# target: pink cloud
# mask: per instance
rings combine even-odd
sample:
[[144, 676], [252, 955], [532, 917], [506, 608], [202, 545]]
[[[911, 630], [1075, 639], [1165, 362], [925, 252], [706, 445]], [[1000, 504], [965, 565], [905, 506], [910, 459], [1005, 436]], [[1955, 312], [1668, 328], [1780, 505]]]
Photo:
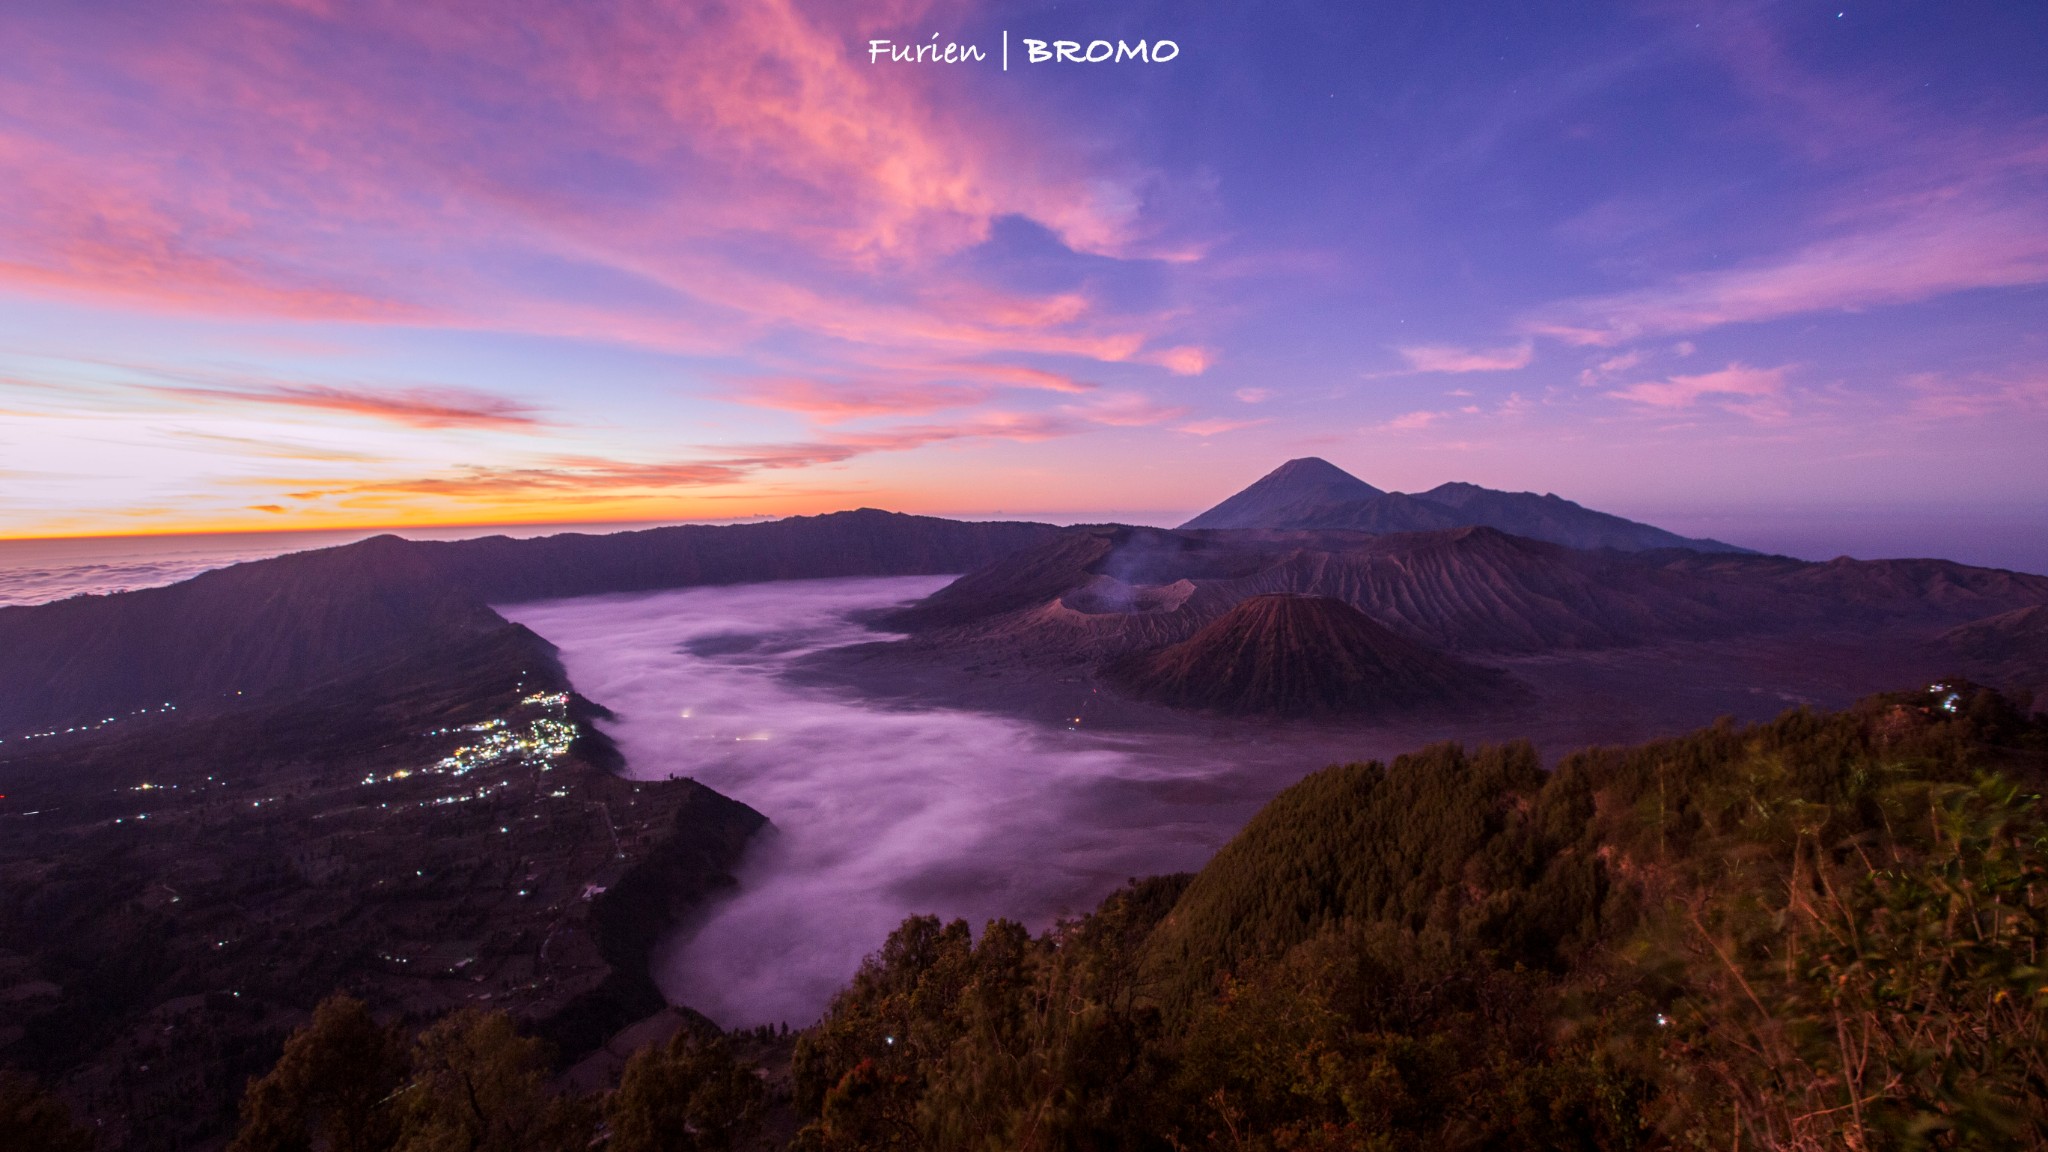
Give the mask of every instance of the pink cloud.
[[1612, 391], [1607, 395], [1651, 408], [1666, 409], [1690, 408], [1703, 400], [1716, 402], [1718, 407], [1761, 421], [1781, 419], [1785, 412], [1780, 400], [1788, 367], [1763, 369], [1732, 363], [1720, 371], [1691, 375], [1674, 375], [1663, 381], [1640, 383]]
[[1516, 370], [1525, 367], [1533, 360], [1533, 345], [1525, 342], [1513, 347], [1489, 350], [1470, 350], [1440, 345], [1413, 346], [1397, 349], [1415, 372], [1460, 373]]
[[238, 228], [216, 211], [182, 212], [150, 193], [156, 176], [126, 160], [97, 168], [23, 135], [0, 136], [0, 285], [87, 299], [106, 298], [133, 306], [191, 311], [357, 320], [419, 320], [426, 311], [398, 298], [347, 286], [338, 279], [251, 254], [231, 255], [221, 250]]
[[1170, 348], [1142, 355], [1139, 359], [1144, 362], [1158, 365], [1177, 375], [1200, 375], [1214, 363], [1214, 351], [1205, 348], [1190, 346]]
[[1389, 420], [1377, 426], [1378, 430], [1403, 432], [1423, 430], [1444, 417], [1444, 413], [1424, 410], [1407, 413]]
[[[1008, 215], [1033, 219], [1075, 250], [1126, 259], [1185, 254], [1186, 242], [1161, 246], [1141, 209], [1159, 175], [1115, 158], [1055, 145], [1025, 125], [933, 90], [943, 80], [910, 70], [873, 70], [847, 46], [866, 29], [902, 30], [934, 9], [919, 2], [839, 7], [824, 19], [788, 0], [733, 6], [673, 5], [646, 0], [569, 8], [516, 1], [492, 14], [402, 6], [155, 8], [150, 19], [66, 41], [58, 24], [0, 20], [18, 39], [25, 70], [0, 79], [0, 103], [37, 107], [37, 137], [0, 136], [0, 287], [220, 315], [268, 315], [540, 332], [696, 353], [731, 353], [775, 332], [854, 347], [855, 357], [942, 359], [1026, 352], [1201, 372], [1214, 356], [1198, 346], [1159, 346], [1168, 317], [1118, 313], [1084, 293], [997, 290], [947, 262]], [[498, 275], [532, 261], [596, 273], [615, 300], [563, 295], [560, 275]], [[611, 174], [600, 197], [584, 172], [594, 163]], [[390, 64], [431, 58], [431, 70]]]
[[1176, 426], [1173, 430], [1204, 438], [1271, 423], [1270, 419], [1244, 419], [1236, 420], [1220, 418], [1210, 418]]
[[752, 380], [733, 398], [750, 405], [801, 414], [827, 424], [873, 416], [918, 414], [969, 406], [988, 400], [993, 390], [985, 386], [934, 383], [889, 385], [829, 383], [803, 378]]
[[1852, 311], [1909, 302], [1969, 289], [2008, 287], [2048, 282], [2048, 211], [2015, 204], [1960, 209], [1932, 207], [1904, 220], [1811, 244], [1783, 258], [1761, 260], [1738, 268], [1679, 277], [1668, 283], [1621, 294], [1568, 302], [1528, 322], [1530, 330], [1575, 344], [1606, 346], [1642, 336], [1697, 332], [1728, 324], [1755, 322], [1820, 311]]
[[1183, 416], [1188, 412], [1186, 407], [1161, 404], [1150, 397], [1134, 392], [1105, 393], [1084, 404], [1066, 405], [1060, 410], [1067, 415], [1093, 423], [1112, 426], [1143, 426], [1157, 424]]
[[1975, 418], [2001, 413], [2048, 411], [2048, 371], [2037, 368], [2012, 374], [1981, 373], [1959, 378], [1930, 373], [1917, 374], [1904, 381], [1914, 395], [1910, 410], [1916, 415], [1940, 419], [1957, 418]]
[[311, 384], [278, 383], [244, 388], [161, 386], [152, 390], [201, 400], [292, 407], [368, 417], [419, 428], [531, 428], [541, 423], [533, 406], [499, 395], [466, 388], [440, 387], [415, 387], [379, 390]]
[[1086, 393], [1094, 390], [1097, 386], [1057, 372], [1014, 365], [942, 363], [930, 366], [930, 371], [941, 374], [976, 379], [1009, 386], [1073, 394]]
[[1236, 390], [1232, 395], [1241, 402], [1248, 404], [1258, 404], [1270, 399], [1273, 393], [1270, 389], [1264, 388], [1249, 387]]
[[[702, 458], [661, 461], [626, 461], [588, 456], [560, 456], [524, 466], [459, 466], [437, 475], [306, 483], [286, 496], [309, 502], [338, 498], [344, 502], [365, 497], [429, 497], [481, 503], [532, 502], [549, 499], [610, 499], [743, 483], [760, 473], [842, 463], [869, 454], [906, 451], [943, 442], [984, 439], [1036, 442], [1081, 432], [1085, 424], [1059, 415], [989, 411], [955, 423], [914, 425], [833, 435], [806, 442], [707, 450]], [[290, 486], [293, 482], [269, 477], [259, 483]]]
[[[1676, 276], [1637, 289], [1561, 302], [1527, 316], [1523, 329], [1579, 345], [1610, 346], [1642, 336], [1685, 334], [1812, 313], [1867, 310], [1972, 290], [2048, 283], [2048, 202], [2041, 190], [2048, 173], [2048, 133], [2038, 118], [2003, 132], [1931, 119], [1924, 106], [1894, 100], [1886, 86], [1823, 75], [1796, 62], [1758, 9], [1725, 8], [1699, 29], [1739, 85], [1757, 102], [1759, 128], [1781, 136], [1816, 169], [1831, 170], [1845, 192], [1820, 203], [1804, 232], [1813, 238], [1783, 251], [1757, 254], [1731, 267]], [[1693, 346], [1680, 340], [1674, 350], [1689, 355]]]

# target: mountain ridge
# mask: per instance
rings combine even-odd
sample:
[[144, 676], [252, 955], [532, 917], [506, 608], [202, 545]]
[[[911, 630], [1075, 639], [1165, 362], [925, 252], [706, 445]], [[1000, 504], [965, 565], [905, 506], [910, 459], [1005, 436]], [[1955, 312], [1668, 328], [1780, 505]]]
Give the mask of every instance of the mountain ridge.
[[597, 536], [574, 534], [518, 540], [500, 536], [461, 541], [411, 541], [387, 534], [341, 546], [231, 565], [164, 587], [71, 598], [42, 605], [0, 607], [0, 737], [9, 740], [33, 730], [92, 724], [165, 707], [229, 707], [277, 693], [299, 691], [425, 647], [455, 648], [512, 626], [490, 606], [534, 599], [801, 578], [942, 574], [980, 568], [1015, 550], [1053, 537], [1058, 528], [1022, 522], [963, 522], [866, 509], [759, 524], [673, 527]]
[[1340, 529], [1379, 533], [1433, 531], [1480, 526], [1576, 548], [1639, 551], [1681, 548], [1704, 552], [1747, 553], [1751, 551], [1716, 540], [1684, 537], [1660, 528], [1591, 509], [1553, 494], [1499, 491], [1455, 480], [1418, 494], [1382, 491], [1319, 458], [1305, 457], [1289, 461], [1227, 499], [1179, 526], [1183, 530], [1223, 529], [1310, 530]]

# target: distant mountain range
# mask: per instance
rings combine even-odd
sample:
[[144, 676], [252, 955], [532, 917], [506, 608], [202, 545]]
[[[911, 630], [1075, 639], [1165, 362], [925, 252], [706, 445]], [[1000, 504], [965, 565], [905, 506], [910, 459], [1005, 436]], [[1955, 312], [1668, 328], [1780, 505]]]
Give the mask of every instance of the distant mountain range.
[[[777, 580], [968, 572], [951, 586], [885, 620], [922, 653], [1002, 653], [1031, 665], [1099, 668], [1148, 652], [1155, 677], [1124, 677], [1124, 691], [1233, 711], [1258, 710], [1251, 694], [1192, 685], [1254, 650], [1277, 654], [1255, 681], [1291, 684], [1288, 660], [1314, 662], [1316, 652], [1367, 651], [1370, 628], [1429, 650], [1426, 656], [1382, 645], [1393, 683], [1452, 683], [1432, 660], [1509, 659], [1660, 643], [1839, 632], [1942, 654], [2012, 685], [2048, 686], [2041, 613], [2048, 610], [2048, 579], [1933, 560], [1801, 562], [1683, 537], [1551, 497], [1449, 483], [1417, 496], [1382, 491], [1317, 458], [1293, 460], [1179, 529], [966, 522], [864, 510], [748, 525], [678, 527], [612, 534], [416, 543], [389, 536], [215, 570], [167, 587], [0, 609], [0, 759], [27, 733], [112, 723], [151, 710], [223, 710], [385, 674], [381, 670], [424, 660], [455, 668], [464, 652], [509, 645], [545, 664], [552, 648], [490, 607], [524, 600]], [[1164, 655], [1251, 598], [1280, 593], [1330, 598], [1364, 617], [1286, 605], [1246, 616], [1200, 645]], [[1371, 708], [1395, 707], [1405, 691], [1323, 686], [1309, 691]], [[1327, 634], [1296, 648], [1269, 645], [1260, 632], [1312, 618]], [[1268, 701], [1286, 712], [1291, 687]]]
[[[1663, 645], [1684, 675], [1785, 700], [1790, 682], [1860, 683], [1881, 665], [1884, 678], [1966, 674], [2025, 692], [2048, 686], [2048, 577], [1928, 560], [1806, 562], [1680, 538], [1557, 500], [1453, 485], [1435, 491], [1455, 502], [1541, 532], [1525, 536], [1488, 525], [1366, 533], [1361, 521], [1384, 527], [1420, 499], [1381, 493], [1320, 460], [1294, 461], [1179, 530], [1102, 526], [1074, 528], [977, 571], [881, 621], [911, 638], [858, 657], [871, 679], [892, 659], [900, 669], [947, 667], [1034, 684], [1082, 683], [1177, 707], [1233, 714], [1340, 713], [1385, 718], [1522, 696], [1503, 676], [1487, 681], [1452, 669], [1476, 663], [1505, 670], [1533, 660], [1593, 669], [1615, 652]], [[1680, 687], [1654, 678], [1614, 685], [1633, 700]], [[1541, 535], [1599, 541], [1591, 547], [1555, 543]], [[1340, 527], [1303, 527], [1330, 518]]]
[[536, 661], [551, 659], [551, 646], [495, 613], [489, 605], [548, 598], [790, 579], [950, 573], [974, 569], [1060, 532], [1050, 525], [1009, 522], [973, 523], [864, 510], [758, 524], [676, 527], [610, 534], [424, 542], [389, 536], [217, 569], [169, 586], [0, 609], [0, 739], [0, 753], [32, 730], [97, 724], [171, 706], [185, 713], [244, 704], [380, 673], [380, 669], [436, 652], [452, 655], [498, 635], [532, 650]]
[[1575, 548], [1644, 551], [1664, 549], [1741, 553], [1748, 551], [1716, 540], [1688, 538], [1652, 526], [1592, 510], [1552, 494], [1510, 493], [1454, 481], [1416, 495], [1382, 491], [1317, 457], [1292, 459], [1228, 499], [1181, 525], [1181, 529], [1353, 530], [1373, 533], [1424, 532], [1479, 526]]

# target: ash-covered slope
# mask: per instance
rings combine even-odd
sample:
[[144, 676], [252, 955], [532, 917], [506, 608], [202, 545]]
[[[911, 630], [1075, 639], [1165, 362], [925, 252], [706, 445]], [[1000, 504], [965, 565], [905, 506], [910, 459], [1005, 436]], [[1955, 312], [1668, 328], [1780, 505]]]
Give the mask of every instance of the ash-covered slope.
[[1154, 653], [1131, 656], [1110, 669], [1110, 676], [1137, 697], [1171, 705], [1234, 714], [1296, 715], [1382, 713], [1397, 709], [1441, 707], [1473, 702], [1506, 692], [1506, 679], [1439, 654], [1391, 631], [1339, 599], [1281, 593], [1250, 597], [1184, 641]]
[[1183, 532], [1123, 527], [1084, 529], [1008, 558], [885, 620], [887, 626], [920, 634], [927, 642], [960, 646], [986, 645], [1062, 660], [1096, 660], [1182, 641], [1250, 596], [1291, 593], [1340, 599], [1413, 641], [1462, 653], [1503, 655], [1608, 648], [1672, 638], [1703, 639], [1768, 625], [1804, 622], [1823, 614], [1826, 606], [1740, 581], [1702, 579], [1613, 552], [1583, 552], [1484, 528], [1378, 535], [1350, 532]]
[[0, 610], [0, 738], [103, 721], [172, 705], [181, 710], [230, 706], [358, 675], [415, 652], [457, 651], [479, 638], [514, 628], [488, 606], [531, 599], [767, 580], [946, 573], [972, 570], [1058, 533], [1050, 526], [1021, 523], [970, 523], [865, 510], [749, 525], [677, 527], [599, 536], [573, 534], [526, 540], [498, 537], [456, 542], [412, 542], [389, 536], [215, 570], [170, 586]]
[[[1690, 658], [1700, 675], [1771, 693], [1793, 667], [1799, 676], [1855, 678], [1872, 658], [1897, 659], [1920, 675], [1960, 675], [2021, 690], [2044, 682], [2026, 661], [1943, 639], [1946, 630], [2004, 613], [2048, 609], [2048, 578], [1939, 561], [1811, 562], [1738, 552], [1579, 550], [1477, 526], [1427, 533], [1372, 534], [1343, 531], [1181, 531], [1105, 526], [1074, 530], [978, 571], [882, 622], [912, 635], [861, 656], [925, 667], [1028, 669], [1056, 679], [1089, 669], [1120, 669], [1128, 659], [1185, 643], [1250, 598], [1285, 592], [1342, 601], [1407, 642], [1481, 663], [1571, 657], [1672, 644], [1749, 646], [1697, 648]], [[2018, 616], [1985, 628], [1990, 642], [2026, 648], [2033, 616]]]
[[1181, 526], [1185, 529], [1347, 530], [1377, 533], [1424, 532], [1482, 525], [1515, 535], [1587, 550], [1643, 551], [1680, 548], [1706, 552], [1746, 552], [1716, 540], [1687, 538], [1655, 527], [1589, 509], [1553, 494], [1509, 493], [1457, 481], [1417, 494], [1383, 492], [1318, 458], [1293, 459], [1229, 499]]

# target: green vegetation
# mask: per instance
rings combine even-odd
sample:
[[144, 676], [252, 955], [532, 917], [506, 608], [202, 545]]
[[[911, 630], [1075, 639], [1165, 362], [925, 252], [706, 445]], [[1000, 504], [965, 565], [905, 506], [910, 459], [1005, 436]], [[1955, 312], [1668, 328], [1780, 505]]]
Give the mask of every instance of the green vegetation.
[[1747, 729], [1727, 725], [1640, 748], [1581, 752], [1546, 775], [1530, 749], [1433, 747], [1391, 763], [1331, 767], [1281, 794], [1195, 878], [1144, 881], [1038, 938], [998, 921], [973, 942], [965, 924], [914, 918], [897, 931], [797, 1048], [795, 1104], [807, 1121], [800, 1147], [995, 1149], [2019, 1148], [2048, 1144], [2048, 854], [2048, 813], [2034, 790], [2048, 771], [2048, 728], [1994, 693], [1957, 685]]
[[[726, 1040], [681, 1032], [667, 1045], [649, 1046], [628, 1061], [618, 1090], [601, 1099], [557, 1091], [542, 1041], [520, 1034], [509, 1014], [465, 1009], [448, 1014], [408, 1042], [402, 1028], [378, 1022], [363, 1003], [338, 994], [319, 1005], [310, 1022], [293, 1034], [275, 1068], [249, 1083], [241, 1103], [241, 1128], [227, 1152], [578, 1152], [601, 1139], [612, 1152], [724, 1152], [758, 1132], [769, 1094], [755, 1071], [737, 1062]], [[59, 1123], [61, 1112], [41, 1122]]]
[[[1638, 748], [1583, 751], [1546, 774], [1529, 747], [1433, 747], [1389, 763], [1333, 766], [1281, 793], [1200, 874], [1135, 881], [1088, 915], [1034, 936], [1017, 924], [906, 920], [795, 1046], [787, 1092], [740, 1059], [730, 1041], [688, 1031], [631, 1058], [616, 1092], [573, 1098], [551, 1089], [539, 1047], [502, 1016], [458, 1011], [410, 1041], [351, 1001], [329, 1001], [246, 1095], [236, 1152], [614, 1149], [620, 1152], [768, 1147], [777, 1128], [802, 1152], [879, 1149], [1018, 1150], [1787, 1149], [2033, 1148], [2048, 1145], [2048, 892], [2048, 723], [1992, 692], [1958, 684], [1744, 729], [1730, 724]], [[64, 1132], [62, 1113], [11, 1081], [0, 1098]]]
[[723, 1037], [706, 1041], [685, 1030], [678, 1033], [666, 1046], [650, 1046], [635, 1054], [625, 1067], [618, 1090], [604, 1103], [611, 1152], [725, 1152], [758, 1132], [770, 1097], [758, 1074], [738, 1062]]

